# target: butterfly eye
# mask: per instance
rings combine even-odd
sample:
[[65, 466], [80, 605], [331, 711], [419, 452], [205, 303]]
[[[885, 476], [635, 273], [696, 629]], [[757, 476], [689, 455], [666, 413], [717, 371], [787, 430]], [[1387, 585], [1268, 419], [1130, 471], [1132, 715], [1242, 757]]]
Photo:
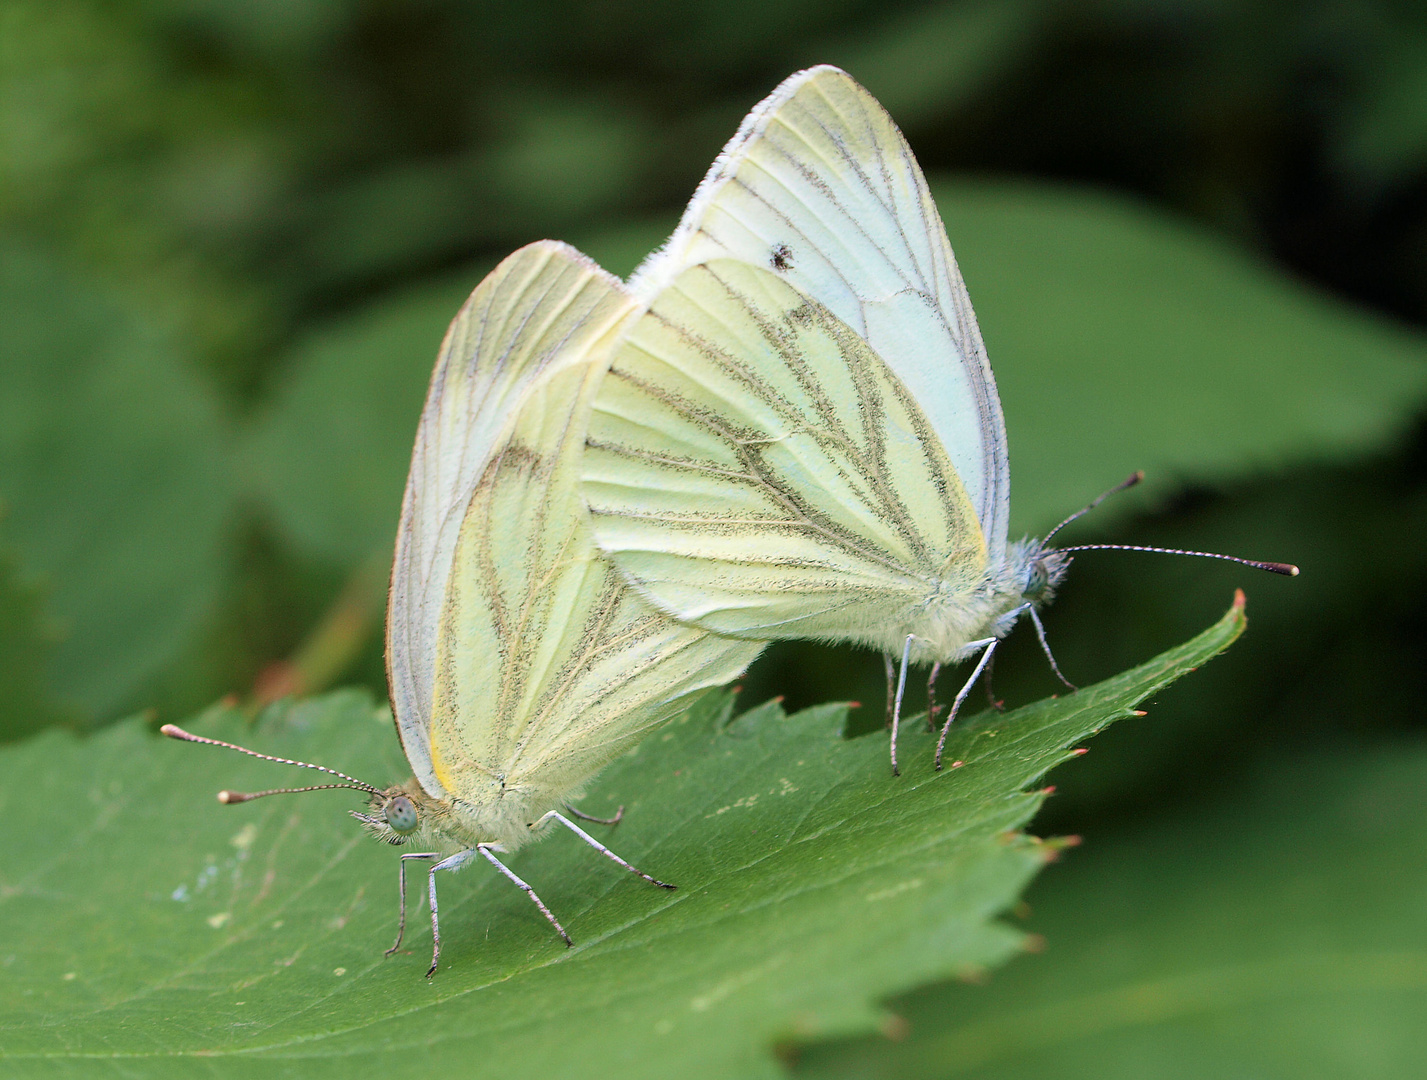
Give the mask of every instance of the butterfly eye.
[[415, 829], [418, 823], [418, 815], [415, 807], [411, 800], [404, 796], [397, 796], [386, 803], [383, 811], [386, 822], [396, 832], [403, 835], [408, 834]]
[[1028, 571], [1027, 580], [1024, 594], [1027, 598], [1034, 599], [1044, 593], [1049, 584], [1049, 575], [1046, 567], [1042, 561], [1038, 560], [1032, 563]]

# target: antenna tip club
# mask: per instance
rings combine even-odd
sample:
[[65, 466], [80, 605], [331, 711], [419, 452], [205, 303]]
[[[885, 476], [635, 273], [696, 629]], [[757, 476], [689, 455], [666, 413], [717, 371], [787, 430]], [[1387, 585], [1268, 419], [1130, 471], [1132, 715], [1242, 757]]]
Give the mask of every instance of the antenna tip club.
[[1300, 571], [1298, 566], [1292, 564], [1282, 563], [1262, 563], [1263, 568], [1272, 572], [1286, 576], [1290, 576], [1295, 577], [1299, 575]]
[[253, 796], [246, 793], [232, 791], [225, 789], [217, 793], [217, 799], [220, 803], [225, 805], [245, 802], [250, 800]]
[[190, 738], [189, 733], [178, 727], [170, 723], [166, 723], [160, 727], [160, 732], [164, 735], [172, 738], [181, 739], [186, 739]]

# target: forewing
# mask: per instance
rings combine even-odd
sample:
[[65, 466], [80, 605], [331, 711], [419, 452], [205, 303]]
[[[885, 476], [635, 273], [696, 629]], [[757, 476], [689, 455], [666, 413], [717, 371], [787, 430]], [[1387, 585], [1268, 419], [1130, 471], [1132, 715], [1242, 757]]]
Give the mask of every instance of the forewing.
[[405, 752], [421, 784], [435, 798], [445, 794], [433, 770], [428, 740], [438, 653], [438, 630], [461, 527], [477, 486], [509, 432], [520, 400], [553, 365], [579, 358], [605, 340], [628, 316], [633, 303], [619, 282], [568, 246], [544, 242], [521, 249], [502, 262], [475, 290], [453, 322], [440, 350], [417, 433], [395, 549], [387, 619], [387, 661], [393, 708]]
[[579, 491], [579, 457], [584, 445], [591, 400], [607, 360], [607, 337], [566, 358], [521, 397], [514, 424], [495, 448], [467, 506], [457, 542], [439, 630], [431, 737], [434, 772], [446, 790], [473, 803], [493, 802], [536, 813], [566, 797], [595, 771], [686, 705], [689, 694], [738, 676], [762, 645], [722, 637], [668, 620], [639, 598], [594, 547]]
[[857, 332], [773, 273], [740, 261], [721, 260], [687, 269], [666, 285], [617, 348], [592, 414], [583, 466], [584, 487], [597, 543], [660, 609], [709, 629], [753, 638], [810, 637], [847, 638], [878, 644], [936, 589], [973, 589], [986, 568], [986, 547], [971, 504], [917, 400]]
[[894, 371], [921, 406], [965, 488], [993, 556], [1006, 546], [1009, 482], [1004, 423], [994, 381], [967, 292], [924, 177], [900, 131], [880, 104], [845, 72], [824, 65], [793, 75], [751, 112], [701, 184], [671, 240], [642, 266], [629, 283], [640, 296], [655, 297], [688, 267], [726, 255], [773, 270], [861, 335]]

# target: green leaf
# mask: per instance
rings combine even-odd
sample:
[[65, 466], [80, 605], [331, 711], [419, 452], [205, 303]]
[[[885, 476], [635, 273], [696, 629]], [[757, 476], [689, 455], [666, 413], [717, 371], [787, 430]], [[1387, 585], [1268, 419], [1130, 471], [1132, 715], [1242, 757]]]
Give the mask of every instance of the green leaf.
[[139, 686], [176, 653], [216, 596], [227, 566], [222, 535], [232, 496], [227, 434], [214, 400], [170, 350], [112, 295], [42, 254], [9, 248], [0, 250], [0, 356], [5, 366], [4, 394], [0, 398], [0, 493], [6, 532], [26, 574], [39, 576], [61, 635], [45, 678], [51, 693], [94, 719], [126, 706]]
[[[393, 852], [368, 842], [341, 810], [350, 793], [270, 800], [234, 809], [212, 803], [215, 788], [255, 789], [293, 778], [276, 766], [205, 747], [159, 741], [133, 721], [83, 743], [55, 732], [5, 752], [1, 769], [28, 782], [1, 785], [0, 1056], [7, 1074], [190, 1075], [200, 1057], [205, 1076], [408, 1074], [417, 1055], [424, 1075], [468, 1074], [474, 1066], [493, 1075], [777, 1076], [769, 1046], [789, 1038], [870, 1030], [880, 1014], [873, 1000], [941, 976], [979, 971], [1016, 953], [1023, 935], [995, 919], [1057, 848], [1019, 833], [1044, 797], [1026, 790], [1084, 739], [1229, 645], [1244, 627], [1239, 603], [1216, 626], [1146, 664], [1080, 693], [959, 727], [947, 747], [961, 767], [933, 772], [930, 735], [909, 724], [901, 779], [890, 778], [884, 738], [838, 739], [846, 706], [822, 706], [785, 718], [775, 701], [726, 724], [731, 699], [717, 694], [607, 770], [583, 805], [594, 814], [629, 807], [611, 842], [637, 865], [680, 884], [673, 894], [648, 888], [564, 834], [518, 855], [513, 864], [563, 920], [578, 944], [567, 952], [519, 892], [484, 865], [441, 881], [445, 953], [434, 981], [423, 979], [428, 945], [415, 882], [409, 953], [381, 957], [394, 925]], [[284, 725], [247, 733], [231, 711], [200, 718], [198, 730], [385, 781], [405, 774], [385, 710], [348, 691], [291, 708]]]
[[1420, 737], [1380, 746], [1290, 756], [1268, 774], [1184, 818], [1128, 830], [1117, 839], [1093, 843], [1032, 890], [1030, 928], [1046, 935], [1046, 951], [999, 971], [988, 985], [928, 987], [895, 1004], [906, 1041], [866, 1040], [806, 1048], [797, 1074], [810, 1077], [940, 1078], [1098, 1080], [1184, 1080], [1223, 1076], [1292, 1080], [1422, 1076], [1427, 1069], [1427, 745]]
[[1397, 25], [1386, 30], [1373, 62], [1361, 74], [1363, 84], [1353, 110], [1344, 118], [1342, 138], [1336, 150], [1344, 166], [1378, 183], [1400, 183], [1422, 168], [1427, 159], [1427, 37], [1420, 28]]
[[1137, 468], [1148, 470], [1148, 483], [1097, 511], [1101, 523], [1185, 482], [1219, 482], [1300, 462], [1363, 453], [1401, 436], [1427, 396], [1427, 343], [1422, 336], [1294, 282], [1268, 266], [1201, 231], [1119, 197], [1034, 184], [939, 182], [934, 190], [980, 321], [1006, 412], [1013, 474], [1013, 527], [1040, 532]]

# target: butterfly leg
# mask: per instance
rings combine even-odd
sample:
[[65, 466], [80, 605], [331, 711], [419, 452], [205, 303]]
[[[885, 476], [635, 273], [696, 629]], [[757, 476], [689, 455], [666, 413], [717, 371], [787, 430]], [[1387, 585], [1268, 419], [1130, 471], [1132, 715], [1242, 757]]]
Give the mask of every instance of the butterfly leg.
[[940, 770], [942, 766], [942, 756], [945, 742], [950, 728], [967, 696], [989, 662], [1000, 639], [991, 638], [971, 643], [971, 646], [984, 645], [985, 649], [973, 672], [952, 703], [947, 718], [942, 727], [935, 754], [935, 769]]
[[935, 716], [939, 708], [936, 703], [935, 694], [935, 684], [941, 669], [941, 661], [935, 661], [932, 666], [927, 685], [927, 698], [928, 702], [927, 717], [928, 731], [935, 731]]
[[1004, 700], [999, 699], [994, 695], [993, 683], [994, 656], [987, 664], [983, 677], [983, 684], [990, 707], [998, 711], [1004, 711], [1005, 704]]
[[619, 806], [614, 816], [610, 818], [602, 818], [584, 813], [574, 806], [567, 803], [566, 808], [570, 815], [583, 821], [597, 824], [613, 826], [618, 824], [622, 819], [625, 809], [623, 805]]
[[900, 775], [897, 757], [897, 740], [900, 718], [900, 712], [904, 693], [910, 646], [915, 635], [908, 635], [905, 641], [894, 701], [891, 723], [890, 750], [892, 773], [894, 777]]
[[1035, 628], [1042, 649], [1049, 662], [1051, 669], [1058, 679], [1072, 691], [1077, 691], [1078, 687], [1067, 679], [1061, 671], [1050, 649], [1043, 625], [1034, 608], [1029, 608], [1029, 614]]
[[436, 859], [440, 857], [438, 853], [408, 853], [400, 855], [399, 866], [399, 890], [400, 894], [398, 935], [393, 946], [385, 951], [384, 955], [390, 956], [398, 950], [403, 940], [406, 916], [405, 905], [406, 896], [405, 875], [405, 862], [409, 859]]
[[433, 976], [437, 968], [441, 947], [436, 886], [436, 873], [441, 870], [456, 870], [461, 868], [475, 856], [475, 849], [469, 849], [450, 856], [429, 869], [428, 893], [433, 935], [433, 957], [431, 965], [426, 973], [428, 979]]
[[885, 726], [889, 731], [893, 725], [894, 691], [894, 661], [891, 654], [884, 653], [883, 657], [886, 680], [886, 705]]
[[642, 872], [624, 860], [557, 811], [551, 810], [531, 825], [532, 829], [537, 829], [550, 820], [557, 820], [591, 846], [617, 864], [647, 881], [662, 888], [674, 890], [676, 886], [659, 880]]
[[511, 871], [493, 853], [499, 849], [499, 845], [490, 843], [477, 844], [475, 851], [492, 863], [502, 874], [524, 892], [559, 934], [568, 946], [573, 946], [573, 941], [562, 926], [530, 886]]

